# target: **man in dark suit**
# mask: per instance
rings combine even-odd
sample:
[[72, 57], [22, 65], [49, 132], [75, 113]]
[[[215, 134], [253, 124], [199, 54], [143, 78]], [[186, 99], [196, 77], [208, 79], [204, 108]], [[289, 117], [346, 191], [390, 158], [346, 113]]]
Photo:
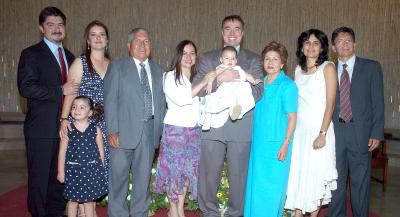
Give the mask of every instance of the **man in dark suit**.
[[33, 217], [47, 217], [62, 216], [65, 208], [65, 202], [63, 198], [63, 186], [56, 180], [57, 172], [57, 161], [59, 141], [59, 137], [58, 133], [63, 95], [75, 94], [79, 88], [78, 84], [71, 81], [65, 83], [68, 67], [74, 59], [74, 55], [62, 46], [62, 42], [65, 36], [65, 31], [66, 17], [58, 8], [52, 7], [46, 7], [41, 12], [39, 16], [39, 28], [44, 36], [42, 41], [22, 51], [18, 67], [18, 86], [21, 96], [26, 97], [28, 102], [28, 109], [24, 124], [24, 132], [27, 150], [28, 180], [28, 207], [29, 211]]
[[[252, 132], [253, 109], [243, 116], [243, 119], [234, 121], [230, 119], [220, 128], [212, 128], [208, 131], [203, 131], [202, 140], [199, 185], [199, 195], [198, 199], [199, 205], [205, 217], [215, 217], [220, 216], [218, 203], [216, 197], [217, 188], [220, 183], [220, 176], [224, 161], [226, 156], [228, 168], [229, 190], [229, 198], [228, 209], [224, 216], [243, 216], [244, 197]], [[234, 46], [238, 52], [238, 59], [237, 64], [246, 72], [251, 74], [256, 78], [262, 78], [262, 66], [260, 56], [240, 46], [244, 33], [244, 23], [241, 17], [237, 15], [232, 15], [224, 18], [222, 22], [222, 35], [224, 46]], [[201, 56], [199, 62], [199, 71], [193, 81], [194, 84], [200, 82], [207, 73], [215, 70], [217, 66], [221, 64], [219, 58], [221, 49], [217, 49], [206, 53]], [[239, 77], [238, 72], [229, 67], [217, 78], [218, 82], [230, 82]], [[262, 96], [263, 88], [263, 83], [255, 85], [251, 85], [253, 96], [256, 101]], [[213, 91], [217, 90], [217, 82], [213, 83]], [[202, 92], [198, 95], [204, 96], [206, 92]]]
[[380, 64], [377, 61], [361, 58], [355, 55], [355, 35], [353, 29], [346, 27], [339, 27], [332, 34], [332, 49], [338, 55], [337, 68], [339, 85], [333, 117], [336, 140], [336, 165], [338, 172], [337, 190], [333, 192], [332, 202], [329, 207], [329, 217], [345, 217], [346, 209], [346, 201], [347, 177], [349, 176], [350, 187], [353, 216], [358, 217], [367, 217], [369, 210], [370, 186], [371, 160], [371, 152], [379, 146], [379, 142], [383, 139], [384, 115], [383, 77]]
[[[104, 83], [105, 113], [108, 139], [111, 146], [110, 151], [109, 201], [108, 212], [110, 217], [130, 216], [139, 217], [147, 217], [150, 203], [150, 180], [154, 151], [159, 145], [166, 106], [165, 98], [162, 87], [162, 77], [164, 71], [161, 66], [149, 59], [151, 48], [151, 43], [147, 29], [143, 28], [135, 28], [128, 34], [128, 45], [130, 57], [124, 59], [112, 61], [108, 67]], [[128, 191], [128, 175], [130, 170], [133, 174], [131, 200], [129, 212], [125, 200]]]

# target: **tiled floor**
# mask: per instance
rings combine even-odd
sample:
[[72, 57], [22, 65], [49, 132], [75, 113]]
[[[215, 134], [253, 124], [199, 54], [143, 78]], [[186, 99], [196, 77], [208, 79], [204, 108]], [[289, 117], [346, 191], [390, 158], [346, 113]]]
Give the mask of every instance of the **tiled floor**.
[[[389, 178], [387, 190], [384, 194], [382, 191], [382, 185], [376, 181], [372, 181], [371, 185], [372, 189], [371, 194], [371, 203], [370, 207], [371, 211], [377, 213], [382, 217], [395, 217], [400, 216], [400, 167], [389, 167]], [[0, 150], [0, 195], [27, 182], [25, 150]], [[381, 171], [379, 170], [373, 170], [373, 174], [380, 177]]]

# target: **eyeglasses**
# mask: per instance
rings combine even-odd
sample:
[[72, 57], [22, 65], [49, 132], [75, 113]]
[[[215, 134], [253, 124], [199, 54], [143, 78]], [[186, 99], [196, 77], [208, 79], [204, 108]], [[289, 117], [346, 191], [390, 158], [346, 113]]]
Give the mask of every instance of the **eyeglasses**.
[[353, 43], [353, 41], [351, 40], [337, 40], [335, 43], [335, 44], [340, 46], [347, 45], [352, 45]]

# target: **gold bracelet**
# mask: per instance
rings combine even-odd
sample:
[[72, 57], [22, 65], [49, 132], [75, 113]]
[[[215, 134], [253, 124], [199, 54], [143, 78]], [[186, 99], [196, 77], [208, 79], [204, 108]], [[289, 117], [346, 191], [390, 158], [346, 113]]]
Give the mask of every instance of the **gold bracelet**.
[[60, 118], [59, 121], [61, 122], [65, 120], [68, 120], [68, 118]]

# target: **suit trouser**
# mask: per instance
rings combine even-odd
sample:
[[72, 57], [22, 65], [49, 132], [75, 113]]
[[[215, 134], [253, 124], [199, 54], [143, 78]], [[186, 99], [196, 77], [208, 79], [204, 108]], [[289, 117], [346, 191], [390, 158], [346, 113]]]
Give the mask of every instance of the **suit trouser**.
[[65, 208], [65, 201], [63, 197], [63, 185], [57, 181], [57, 164], [59, 145], [59, 139], [33, 139], [26, 138], [27, 154], [28, 180], [28, 209], [33, 217], [54, 216], [63, 215]]
[[333, 191], [332, 200], [329, 206], [329, 210], [328, 217], [346, 217], [346, 203], [347, 181], [347, 177], [349, 176], [350, 191], [353, 214], [354, 217], [367, 217], [369, 210], [370, 188], [371, 162], [371, 152], [368, 151], [368, 144], [359, 144], [356, 140], [356, 131], [353, 123], [338, 123], [335, 134], [336, 134], [336, 165], [338, 173], [337, 190]]
[[[110, 148], [110, 164], [109, 173], [110, 177], [109, 182], [109, 200], [108, 211], [109, 217], [128, 217], [129, 215], [132, 217], [147, 217], [151, 198], [150, 195], [150, 183], [151, 171], [154, 154], [154, 136], [153, 138], [154, 121], [152, 120], [148, 122], [145, 122], [141, 140], [135, 149]], [[128, 178], [129, 170], [132, 174], [132, 179], [131, 181], [132, 187], [130, 203], [130, 212], [125, 201], [128, 190]]]
[[201, 146], [200, 169], [198, 199], [199, 205], [204, 217], [221, 217], [216, 195], [218, 186], [220, 185], [221, 173], [226, 154], [228, 171], [229, 189], [229, 196], [228, 209], [225, 214], [225, 216], [243, 216], [245, 188], [246, 183], [250, 146], [250, 142], [225, 142], [203, 139]]

